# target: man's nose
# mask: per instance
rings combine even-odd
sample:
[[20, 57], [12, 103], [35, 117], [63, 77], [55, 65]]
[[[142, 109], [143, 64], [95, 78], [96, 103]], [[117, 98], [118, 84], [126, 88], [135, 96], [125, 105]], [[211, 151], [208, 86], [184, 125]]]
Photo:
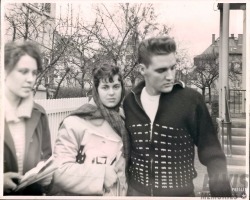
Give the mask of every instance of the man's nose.
[[174, 73], [171, 71], [167, 71], [165, 75], [165, 79], [168, 80], [172, 80], [174, 76]]

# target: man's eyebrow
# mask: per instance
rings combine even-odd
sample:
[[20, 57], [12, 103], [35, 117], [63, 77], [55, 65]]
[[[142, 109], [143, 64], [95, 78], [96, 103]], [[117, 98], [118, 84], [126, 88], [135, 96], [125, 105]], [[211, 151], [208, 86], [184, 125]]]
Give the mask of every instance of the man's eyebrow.
[[176, 66], [178, 64], [176, 63], [172, 65], [167, 67], [162, 67], [155, 70], [157, 70], [168, 69]]
[[176, 63], [171, 66], [170, 65], [170, 69], [172, 67], [174, 67], [178, 64]]

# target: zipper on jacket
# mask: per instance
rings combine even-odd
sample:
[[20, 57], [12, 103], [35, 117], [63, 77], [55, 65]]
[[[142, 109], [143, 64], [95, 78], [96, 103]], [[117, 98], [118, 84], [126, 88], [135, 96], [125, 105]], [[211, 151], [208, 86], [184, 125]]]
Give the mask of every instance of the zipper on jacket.
[[[153, 169], [153, 159], [151, 155], [150, 153], [150, 175], [151, 176], [149, 176], [151, 180], [154, 180], [153, 179], [153, 175], [152, 171], [153, 173], [152, 167]], [[152, 149], [152, 144], [153, 128], [153, 123], [150, 123], [150, 149]], [[142, 106], [138, 101], [134, 92], [133, 90], [132, 92], [133, 94], [136, 102], [139, 106], [144, 112], [148, 118], [149, 121], [151, 122], [151, 121], [147, 114]], [[151, 181], [149, 185], [150, 185], [150, 195], [153, 196], [153, 181], [152, 181]], [[151, 152], [150, 150], [149, 154], [150, 152]]]
[[[151, 177], [153, 177], [152, 174], [152, 172], [153, 160], [151, 157], [150, 162], [150, 169]], [[151, 196], [153, 196], [153, 184], [151, 181], [150, 188], [151, 192]]]
[[[150, 183], [150, 188], [151, 196], [153, 196], [153, 160], [152, 155], [150, 152], [150, 178], [152, 181]], [[150, 149], [152, 149], [152, 144], [153, 140], [152, 142], [153, 128], [153, 124], [151, 121], [150, 128]], [[153, 151], [149, 151], [151, 152]]]

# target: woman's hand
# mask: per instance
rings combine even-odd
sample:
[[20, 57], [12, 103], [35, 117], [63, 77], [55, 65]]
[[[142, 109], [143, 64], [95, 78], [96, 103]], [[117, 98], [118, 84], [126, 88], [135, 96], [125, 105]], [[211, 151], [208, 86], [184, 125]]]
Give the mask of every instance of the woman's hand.
[[14, 172], [6, 172], [8, 173], [4, 173], [4, 192], [9, 193], [14, 190], [15, 190], [17, 186], [17, 182], [19, 182], [23, 176], [18, 173]]
[[106, 166], [106, 170], [104, 178], [104, 187], [106, 191], [109, 191], [112, 186], [117, 182], [117, 174], [114, 168], [114, 166], [110, 165], [112, 166]]
[[48, 186], [51, 182], [53, 178], [53, 175], [52, 174], [44, 178], [37, 182], [41, 185], [44, 186]]

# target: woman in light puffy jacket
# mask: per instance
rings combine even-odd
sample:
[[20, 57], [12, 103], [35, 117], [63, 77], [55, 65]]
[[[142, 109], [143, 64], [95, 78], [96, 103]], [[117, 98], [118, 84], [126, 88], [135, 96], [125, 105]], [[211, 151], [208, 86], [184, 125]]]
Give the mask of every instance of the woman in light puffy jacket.
[[125, 196], [127, 192], [127, 185], [125, 173], [126, 162], [129, 156], [128, 137], [121, 114], [120, 105], [125, 93], [123, 81], [118, 67], [105, 64], [93, 70], [93, 87], [92, 92], [93, 96], [93, 100], [79, 108], [64, 119], [60, 126], [59, 131], [55, 145], [54, 153], [55, 159], [61, 163], [59, 167], [54, 174], [54, 185], [58, 192], [56, 195], [68, 195], [72, 196], [79, 195], [92, 195], [97, 196], [101, 195], [118, 196]]

